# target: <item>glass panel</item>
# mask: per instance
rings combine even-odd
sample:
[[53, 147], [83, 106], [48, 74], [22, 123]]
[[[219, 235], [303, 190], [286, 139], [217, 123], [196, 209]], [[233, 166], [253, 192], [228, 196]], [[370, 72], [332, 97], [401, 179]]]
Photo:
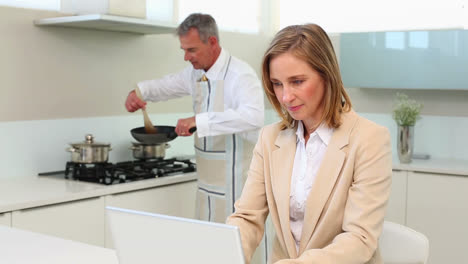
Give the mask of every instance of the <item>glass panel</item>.
[[438, 31], [377, 32], [371, 33], [345, 33], [340, 36], [340, 64], [343, 80], [346, 87], [391, 88], [416, 89], [441, 89], [468, 90], [468, 31], [460, 30], [442, 30]]
[[415, 32], [409, 32], [409, 46], [413, 48], [428, 48], [428, 43], [429, 43], [428, 39], [428, 35], [429, 35], [427, 31], [417, 31]]
[[405, 33], [403, 32], [386, 32], [385, 35], [385, 47], [389, 49], [404, 49], [405, 45]]

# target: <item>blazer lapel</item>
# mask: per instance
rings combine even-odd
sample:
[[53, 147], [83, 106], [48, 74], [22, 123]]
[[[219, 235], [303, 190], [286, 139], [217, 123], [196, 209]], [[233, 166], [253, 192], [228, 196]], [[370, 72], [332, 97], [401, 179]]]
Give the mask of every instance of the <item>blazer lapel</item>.
[[281, 223], [282, 233], [282, 239], [280, 239], [280, 243], [284, 241], [284, 247], [287, 248], [288, 253], [291, 258], [297, 258], [297, 253], [295, 243], [290, 228], [289, 212], [290, 190], [290, 185], [295, 154], [296, 148], [296, 138], [295, 131], [292, 129], [281, 130], [275, 142], [278, 149], [272, 152], [271, 178], [273, 191], [278, 209], [279, 219]]
[[343, 114], [342, 122], [341, 126], [334, 131], [326, 152], [319, 169], [317, 175], [306, 202], [304, 220], [304, 224], [301, 237], [299, 255], [303, 252], [309, 241], [314, 231], [319, 218], [335, 184], [345, 160], [346, 155], [342, 150], [348, 143], [351, 130], [355, 123], [357, 116], [352, 110], [351, 112]]

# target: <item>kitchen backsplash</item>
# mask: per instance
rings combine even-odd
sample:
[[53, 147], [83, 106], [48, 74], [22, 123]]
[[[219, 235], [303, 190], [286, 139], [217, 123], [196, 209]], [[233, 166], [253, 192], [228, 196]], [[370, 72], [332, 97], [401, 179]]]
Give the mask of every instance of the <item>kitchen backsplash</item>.
[[[133, 115], [72, 119], [0, 122], [0, 137], [4, 139], [0, 152], [0, 178], [19, 177], [33, 177], [41, 172], [64, 170], [66, 162], [70, 160], [71, 153], [66, 151], [70, 143], [83, 142], [86, 134], [90, 133], [94, 135], [96, 142], [110, 143], [112, 148], [109, 161], [114, 162], [133, 159], [132, 152], [129, 148], [134, 140], [129, 131], [133, 128], [142, 126], [143, 120], [140, 114]], [[468, 128], [468, 117], [424, 116], [417, 123], [415, 129], [415, 153], [428, 154], [433, 158], [468, 160], [468, 153], [466, 152]], [[194, 155], [192, 137], [178, 137], [169, 143], [170, 147], [166, 152], [166, 157]], [[361, 115], [377, 123], [388, 127], [392, 138], [392, 147], [394, 155], [396, 148], [396, 124], [390, 115], [369, 113], [361, 113]], [[151, 119], [159, 125], [175, 125], [177, 119], [192, 115], [192, 113], [179, 113], [175, 114], [152, 114]], [[275, 112], [271, 109], [266, 111], [265, 118], [265, 124], [270, 124], [278, 120]]]
[[[15, 177], [27, 177], [34, 176], [41, 172], [64, 170], [67, 161], [71, 161], [71, 153], [66, 151], [70, 143], [84, 142], [86, 134], [93, 134], [95, 142], [110, 143], [112, 148], [109, 154], [109, 162], [130, 160], [134, 158], [130, 148], [135, 141], [129, 132], [133, 128], [143, 126], [143, 118], [139, 112], [133, 115], [87, 118], [6, 122], [0, 122], [0, 137], [4, 139], [0, 152], [0, 178]], [[166, 157], [186, 155], [194, 155], [192, 137], [178, 137], [169, 143], [171, 147], [166, 150]], [[175, 125], [177, 119], [193, 115], [193, 113], [178, 113], [176, 114], [153, 114], [149, 116], [156, 125]]]
[[[468, 133], [468, 117], [441, 116], [423, 115], [421, 119], [416, 122], [414, 134], [415, 141], [414, 146], [414, 154], [428, 154], [431, 158], [444, 159], [449, 159], [468, 160], [468, 153], [466, 149], [468, 145], [468, 139], [466, 136]], [[393, 155], [396, 156], [397, 130], [397, 126], [390, 114], [361, 113], [361, 115], [371, 120], [388, 128], [391, 134]]]
[[[438, 116], [426, 115], [416, 122], [414, 133], [415, 142], [414, 149], [415, 154], [428, 154], [431, 158], [444, 159], [449, 159], [468, 160], [468, 153], [466, 149], [468, 145], [468, 117]], [[397, 140], [397, 126], [395, 122], [392, 118], [391, 114], [365, 113], [358, 113], [362, 116], [389, 129], [392, 142], [392, 152], [396, 158]], [[277, 120], [276, 115], [272, 110], [266, 112], [265, 120], [267, 124]]]
[[[468, 146], [468, 117], [438, 116], [426, 115], [416, 122], [414, 135], [415, 141], [414, 150], [415, 154], [428, 154], [431, 158], [444, 159], [451, 159], [468, 160], [468, 153], [466, 149]], [[391, 134], [392, 150], [394, 156], [396, 157], [397, 141], [397, 126], [395, 122], [392, 118], [391, 114], [369, 113], [358, 113], [362, 116], [379, 124], [388, 128]], [[270, 123], [277, 120], [276, 115], [272, 110], [266, 111], [266, 123]]]
[[[449, 159], [468, 160], [468, 153], [466, 149], [468, 145], [468, 117], [463, 117], [423, 115], [421, 119], [417, 121], [414, 134], [415, 140], [414, 150], [415, 154], [428, 154], [431, 158], [442, 159]], [[379, 124], [388, 128], [391, 134], [392, 150], [394, 156], [396, 157], [397, 141], [397, 126], [395, 122], [392, 118], [391, 114], [369, 113], [358, 113], [362, 116]], [[273, 110], [266, 111], [265, 122], [266, 124], [274, 122], [278, 120]]]

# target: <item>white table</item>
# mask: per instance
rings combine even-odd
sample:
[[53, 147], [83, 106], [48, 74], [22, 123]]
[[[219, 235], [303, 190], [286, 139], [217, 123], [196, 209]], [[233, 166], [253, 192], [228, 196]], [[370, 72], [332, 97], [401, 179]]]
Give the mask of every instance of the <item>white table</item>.
[[84, 263], [89, 264], [118, 264], [116, 253], [114, 250], [68, 240], [4, 226], [0, 226], [0, 263], [13, 264], [61, 264], [65, 263], [70, 264], [80, 264]]

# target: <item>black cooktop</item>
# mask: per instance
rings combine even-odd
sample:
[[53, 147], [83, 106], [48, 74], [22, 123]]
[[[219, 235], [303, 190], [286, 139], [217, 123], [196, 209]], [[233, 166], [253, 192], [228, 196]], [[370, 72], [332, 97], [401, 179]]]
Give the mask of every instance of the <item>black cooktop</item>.
[[192, 172], [196, 171], [196, 164], [189, 159], [172, 158], [168, 159], [135, 160], [113, 163], [86, 163], [66, 162], [65, 171], [39, 173], [39, 176], [54, 176], [63, 177], [66, 179], [90, 182], [109, 185], [153, 178], [162, 177], [184, 173]]

